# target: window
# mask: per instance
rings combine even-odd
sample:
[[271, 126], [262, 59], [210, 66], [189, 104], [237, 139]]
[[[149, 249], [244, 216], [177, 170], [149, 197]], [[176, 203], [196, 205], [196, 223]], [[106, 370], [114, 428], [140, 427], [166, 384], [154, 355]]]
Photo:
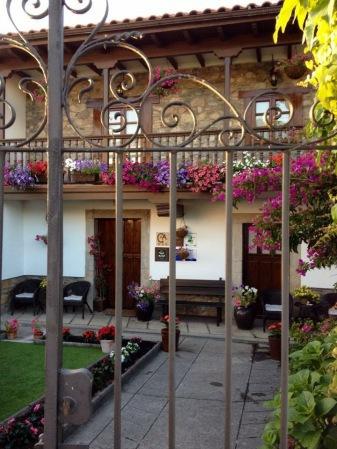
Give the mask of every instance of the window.
[[[303, 97], [301, 89], [294, 89], [300, 92], [294, 92], [289, 89], [279, 89], [278, 94], [263, 90], [259, 91], [248, 91], [239, 93], [239, 97], [243, 98], [245, 107], [247, 107], [251, 100], [259, 94], [261, 94], [251, 106], [247, 115], [247, 120], [249, 124], [261, 137], [281, 143], [294, 143], [299, 141], [302, 137], [303, 121]], [[250, 137], [246, 143], [251, 144], [259, 143], [262, 145], [263, 141], [259, 140], [258, 142]], [[293, 107], [293, 115], [291, 116], [289, 100]], [[272, 125], [274, 129], [271, 131], [268, 124]], [[281, 93], [285, 94], [284, 98]]]
[[[122, 135], [127, 134], [127, 135], [135, 133], [137, 129], [137, 113], [133, 110], [128, 110], [124, 111], [124, 116], [121, 111], [115, 110], [109, 110], [109, 135], [113, 135], [122, 134]], [[126, 121], [126, 126], [122, 131], [118, 131], [123, 124], [125, 115]]]

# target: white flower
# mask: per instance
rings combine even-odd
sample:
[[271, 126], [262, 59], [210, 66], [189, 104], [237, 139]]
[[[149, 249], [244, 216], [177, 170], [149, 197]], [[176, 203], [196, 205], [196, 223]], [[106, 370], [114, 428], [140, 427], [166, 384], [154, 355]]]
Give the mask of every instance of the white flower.
[[76, 165], [74, 161], [70, 158], [66, 159], [64, 163], [65, 167], [66, 169], [67, 167], [70, 171], [74, 171], [76, 167]]

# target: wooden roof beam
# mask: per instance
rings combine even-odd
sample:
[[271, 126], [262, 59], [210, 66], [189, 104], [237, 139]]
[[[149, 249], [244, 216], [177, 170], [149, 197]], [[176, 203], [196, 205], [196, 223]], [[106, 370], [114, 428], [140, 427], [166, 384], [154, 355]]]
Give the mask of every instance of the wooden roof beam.
[[193, 44], [195, 43], [197, 39], [196, 38], [190, 31], [186, 30], [184, 30], [183, 33], [184, 38], [189, 44]]
[[258, 63], [261, 63], [262, 61], [262, 52], [260, 47], [257, 47], [256, 50], [256, 58]]
[[144, 60], [140, 58], [139, 60], [138, 58], [138, 62], [147, 70], [145, 71], [148, 71], [148, 67], [144, 61]]
[[102, 76], [102, 70], [96, 67], [95, 64], [91, 63], [86, 64], [86, 66], [92, 71], [99, 76]]
[[202, 54], [195, 54], [195, 56], [199, 63], [202, 68], [206, 67], [206, 63], [204, 57], [203, 58]]
[[254, 36], [258, 36], [259, 34], [259, 28], [257, 23], [256, 22], [252, 22], [254, 23], [251, 23], [251, 27], [252, 33]]
[[119, 62], [116, 62], [115, 66], [117, 69], [122, 71], [123, 69], [124, 71], [128, 69], [127, 68], [122, 62], [118, 61]]
[[217, 34], [219, 38], [223, 41], [225, 41], [227, 38], [227, 36], [223, 28], [224, 27], [219, 26], [217, 27], [216, 28]]
[[14, 73], [22, 78], [30, 78], [33, 76], [28, 73], [24, 71], [20, 70], [17, 70], [12, 72]]
[[166, 58], [174, 69], [174, 70], [178, 70], [178, 64], [175, 58], [173, 57], [168, 57]]
[[162, 40], [158, 35], [158, 34], [151, 33], [149, 36], [152, 41], [156, 46], [160, 47], [164, 46], [164, 42]]

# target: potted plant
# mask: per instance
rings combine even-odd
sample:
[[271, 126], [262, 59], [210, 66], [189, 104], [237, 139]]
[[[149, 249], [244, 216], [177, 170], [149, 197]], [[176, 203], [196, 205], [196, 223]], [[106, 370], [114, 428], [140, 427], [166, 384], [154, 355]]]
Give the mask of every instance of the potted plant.
[[275, 360], [281, 361], [281, 322], [277, 322], [270, 325], [267, 329], [270, 333], [268, 337], [270, 354], [271, 358]]
[[44, 338], [44, 334], [42, 328], [42, 326], [38, 319], [33, 319], [31, 324], [32, 326], [33, 339], [36, 340], [41, 340]]
[[182, 239], [187, 236], [188, 232], [188, 230], [187, 226], [182, 226], [184, 227], [180, 227], [176, 229], [176, 234], [177, 238]]
[[[177, 93], [177, 87], [176, 87], [179, 82], [178, 77], [173, 79], [165, 80], [155, 88], [154, 93], [159, 96], [166, 96], [173, 93]], [[177, 72], [173, 69], [163, 69], [160, 67], [155, 67], [153, 73], [153, 84], [157, 82], [163, 78], [174, 74]]]
[[69, 158], [65, 160], [65, 168], [68, 169], [69, 175], [69, 179], [71, 183], [94, 183], [98, 178], [101, 171], [102, 164], [97, 160], [86, 159], [84, 160], [73, 160]]
[[177, 250], [177, 254], [180, 260], [186, 260], [188, 258], [189, 254], [190, 254], [188, 249], [183, 247], [182, 247]]
[[17, 190], [27, 190], [35, 185], [35, 179], [32, 175], [30, 171], [27, 167], [19, 165], [14, 167], [12, 166], [6, 165], [4, 171], [4, 186], [10, 186]]
[[71, 333], [70, 328], [66, 327], [63, 327], [62, 333], [63, 337], [63, 341], [68, 341], [70, 336], [71, 336]]
[[252, 329], [253, 327], [256, 311], [257, 289], [252, 287], [241, 285], [240, 287], [236, 287], [233, 294], [234, 300], [234, 317], [237, 325], [239, 329]]
[[[169, 352], [169, 323], [170, 319], [169, 315], [164, 315], [160, 321], [166, 326], [161, 330], [162, 342], [162, 350], [166, 352]], [[176, 330], [175, 334], [176, 340], [176, 351], [178, 351], [179, 345], [180, 330], [179, 327], [180, 322], [178, 316], [176, 319]]]
[[310, 59], [310, 55], [306, 54], [296, 54], [289, 59], [288, 59], [281, 61], [280, 65], [283, 67], [284, 71], [288, 77], [288, 78], [293, 79], [298, 79], [302, 77], [307, 71], [306, 64], [304, 63]]
[[5, 330], [7, 339], [12, 340], [16, 338], [19, 327], [19, 321], [16, 319], [10, 319], [5, 322]]
[[111, 266], [105, 263], [104, 258], [104, 253], [101, 248], [101, 244], [100, 239], [98, 235], [93, 235], [88, 237], [89, 254], [94, 257], [94, 271], [95, 269], [94, 281], [96, 293], [97, 295], [94, 300], [94, 309], [97, 311], [103, 311], [107, 292], [107, 282], [106, 278], [107, 274], [111, 271]]
[[115, 330], [115, 326], [111, 325], [107, 325], [109, 326], [104, 326], [99, 329], [96, 336], [100, 343], [101, 347], [103, 353], [111, 353], [114, 348]]
[[30, 162], [27, 165], [27, 166], [31, 173], [39, 184], [46, 184], [47, 182], [47, 170], [48, 166], [47, 161], [38, 160], [40, 161], [36, 161]]
[[127, 287], [129, 296], [135, 301], [136, 305], [136, 315], [138, 320], [143, 321], [151, 321], [154, 307], [156, 300], [159, 299], [159, 288], [157, 283], [153, 283], [150, 287], [141, 286], [136, 283], [132, 283]]
[[85, 343], [89, 343], [92, 344], [97, 343], [97, 339], [96, 334], [93, 330], [87, 330], [82, 333], [82, 336]]
[[308, 305], [306, 306], [314, 305], [318, 303], [320, 299], [320, 295], [313, 290], [309, 287], [305, 285], [301, 287], [294, 290], [293, 294], [294, 300], [303, 305]]

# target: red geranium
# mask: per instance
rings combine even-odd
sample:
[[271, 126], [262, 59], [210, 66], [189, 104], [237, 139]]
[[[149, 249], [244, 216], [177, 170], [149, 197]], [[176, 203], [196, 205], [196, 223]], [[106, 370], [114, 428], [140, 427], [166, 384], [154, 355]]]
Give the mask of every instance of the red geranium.
[[99, 329], [97, 333], [97, 339], [100, 340], [114, 340], [115, 336], [115, 326], [111, 325], [107, 326], [105, 326]]
[[[162, 319], [160, 321], [168, 327], [169, 326], [170, 316], [168, 315], [166, 315], [160, 318]], [[178, 327], [180, 323], [180, 321], [178, 317], [176, 317], [176, 327]]]
[[29, 162], [27, 165], [32, 174], [37, 176], [46, 174], [48, 165], [47, 162], [48, 161], [44, 161], [40, 160], [40, 161]]
[[93, 343], [97, 342], [97, 340], [95, 332], [92, 330], [87, 330], [82, 333], [82, 336], [85, 342], [89, 343]]
[[268, 326], [267, 330], [271, 333], [271, 335], [277, 336], [281, 336], [282, 323], [280, 322], [276, 322], [278, 323], [274, 323]]

